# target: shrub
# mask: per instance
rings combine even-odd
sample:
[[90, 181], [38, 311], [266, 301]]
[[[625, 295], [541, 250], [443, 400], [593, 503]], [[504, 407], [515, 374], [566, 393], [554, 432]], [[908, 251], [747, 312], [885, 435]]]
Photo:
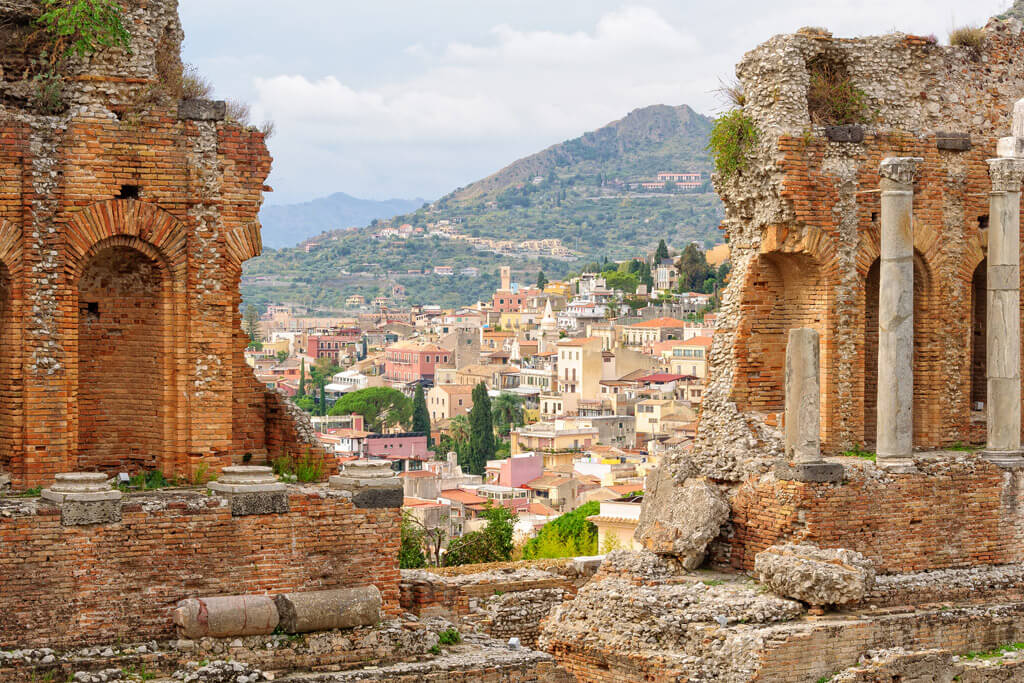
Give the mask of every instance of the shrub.
[[70, 57], [84, 57], [109, 47], [121, 47], [130, 51], [130, 35], [121, 22], [121, 7], [112, 0], [43, 0], [43, 12], [36, 21], [50, 36], [53, 43], [53, 53], [51, 59], [58, 61]]
[[813, 122], [825, 124], [843, 124], [862, 123], [867, 121], [869, 109], [865, 92], [856, 87], [843, 67], [827, 59], [815, 59], [809, 65], [810, 79], [807, 96], [809, 114]]
[[598, 514], [600, 509], [599, 502], [591, 501], [574, 510], [564, 514], [545, 524], [534, 538], [530, 539], [523, 547], [523, 559], [567, 557], [595, 554], [597, 547], [597, 527], [585, 517]]
[[985, 32], [981, 27], [963, 26], [951, 31], [949, 35], [949, 44], [953, 46], [960, 46], [974, 48], [980, 48], [983, 44], [985, 40]]
[[462, 640], [459, 631], [453, 628], [449, 628], [439, 633], [439, 644], [447, 646], [459, 644]]
[[426, 560], [423, 550], [423, 530], [412, 520], [411, 515], [408, 511], [403, 511], [400, 539], [399, 564], [400, 569], [411, 569], [426, 567]]
[[213, 92], [213, 87], [210, 81], [200, 74], [197, 68], [193, 65], [188, 64], [183, 66], [181, 77], [180, 96], [183, 99], [194, 99], [207, 98], [211, 96]]
[[290, 455], [281, 456], [273, 460], [272, 464], [275, 474], [284, 479], [293, 481], [308, 482], [314, 482], [322, 480], [325, 472], [323, 460], [307, 452], [296, 458]]
[[728, 106], [741, 108], [746, 104], [745, 92], [743, 86], [736, 78], [727, 81], [720, 79], [717, 91]]
[[714, 154], [716, 171], [723, 178], [728, 178], [745, 167], [750, 153], [758, 140], [757, 130], [752, 120], [741, 110], [737, 109], [726, 113], [715, 120], [707, 148]]

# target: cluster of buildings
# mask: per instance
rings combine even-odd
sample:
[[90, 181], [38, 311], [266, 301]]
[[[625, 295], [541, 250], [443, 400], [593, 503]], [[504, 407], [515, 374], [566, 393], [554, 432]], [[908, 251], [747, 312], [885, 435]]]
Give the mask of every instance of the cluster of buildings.
[[[331, 404], [347, 393], [370, 387], [390, 387], [411, 396], [419, 385], [424, 389], [434, 444], [447, 435], [456, 438], [473, 408], [473, 388], [484, 383], [493, 402], [504, 394], [514, 397], [523, 418], [508, 434], [508, 458], [490, 461], [483, 476], [464, 473], [452, 454], [434, 454], [428, 447], [428, 434], [404, 432], [400, 425], [379, 434], [367, 430], [359, 414], [312, 418], [323, 443], [341, 462], [360, 457], [389, 459], [404, 479], [406, 507], [426, 525], [444, 525], [446, 533], [457, 536], [481, 524], [480, 513], [490, 504], [507, 505], [519, 511], [519, 531], [524, 538], [554, 517], [594, 500], [613, 506], [594, 518], [608, 547], [629, 546], [646, 472], [667, 448], [688, 446], [694, 438], [717, 314], [705, 312], [710, 296], [697, 293], [674, 294], [672, 299], [633, 310], [601, 275], [588, 273], [566, 281], [550, 281], [543, 289], [513, 283], [511, 268], [502, 267], [500, 285], [489, 300], [455, 310], [429, 306], [377, 310], [348, 318], [312, 319], [285, 307], [270, 307], [262, 322], [266, 340], [261, 351], [248, 352], [260, 379], [288, 395], [296, 394], [302, 366], [338, 366], [324, 387], [324, 399]], [[673, 292], [678, 279], [668, 262], [654, 266], [655, 289]]]
[[[384, 225], [371, 235], [372, 240], [405, 240], [430, 236], [436, 236], [448, 239], [465, 241], [480, 250], [487, 251], [509, 256], [525, 256], [534, 257], [543, 256], [563, 260], [575, 260], [579, 255], [564, 246], [559, 239], [551, 238], [528, 240], [503, 240], [484, 237], [477, 237], [458, 232], [455, 222], [446, 218], [435, 221], [426, 223], [426, 227], [416, 227], [407, 223], [396, 226], [389, 224]], [[451, 272], [437, 273], [435, 268], [435, 274], [454, 274]], [[452, 269], [450, 265], [441, 268]]]

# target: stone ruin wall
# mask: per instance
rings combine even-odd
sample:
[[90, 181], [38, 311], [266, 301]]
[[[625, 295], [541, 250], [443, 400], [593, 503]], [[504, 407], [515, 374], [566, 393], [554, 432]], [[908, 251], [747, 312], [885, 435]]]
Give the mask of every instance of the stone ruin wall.
[[132, 54], [113, 48], [70, 63], [62, 92], [69, 109], [58, 115], [41, 115], [34, 100], [34, 44], [24, 39], [36, 2], [1, 1], [0, 58], [0, 349], [0, 472], [10, 475], [14, 489], [50, 484], [55, 474], [84, 468], [108, 472], [161, 469], [167, 477], [191, 478], [200, 470], [214, 472], [251, 452], [256, 463], [268, 455], [313, 453], [334, 470], [306, 423], [298, 422], [282, 397], [258, 383], [243, 358], [247, 340], [240, 327], [240, 263], [262, 251], [257, 217], [271, 161], [260, 132], [226, 120], [222, 104], [204, 101], [181, 102], [167, 93], [169, 81], [180, 77], [180, 28], [175, 0], [124, 2], [124, 22], [132, 37]]
[[399, 605], [398, 545], [401, 516], [398, 507], [359, 508], [350, 498], [318, 488], [291, 486], [288, 491], [286, 509], [272, 514], [235, 515], [227, 498], [181, 489], [135, 496], [124, 500], [120, 521], [82, 526], [64, 526], [60, 509], [32, 499], [6, 499], [0, 506], [0, 649], [94, 645], [175, 637], [170, 614], [178, 600], [206, 595], [272, 594], [377, 585], [382, 597], [382, 616], [394, 618], [403, 612]]
[[[983, 412], [972, 421], [971, 401], [984, 399], [984, 254], [990, 182], [986, 160], [995, 154], [995, 140], [1009, 133], [1012, 104], [1024, 94], [1024, 38], [1017, 20], [992, 21], [983, 48], [939, 46], [924, 38], [900, 34], [841, 40], [811, 31], [774, 37], [746, 55], [736, 69], [746, 97], [743, 111], [757, 126], [761, 139], [747, 169], [716, 185], [727, 209], [723, 225], [731, 247], [733, 268], [710, 358], [712, 379], [705, 393], [700, 429], [701, 444], [717, 461], [709, 466], [724, 478], [739, 479], [746, 470], [744, 452], [758, 446], [769, 458], [781, 454], [777, 427], [782, 409], [782, 373], [787, 329], [808, 325], [821, 332], [822, 442], [826, 454], [873, 442], [877, 339], [877, 265], [879, 249], [879, 164], [886, 156], [918, 156], [924, 159], [915, 189], [915, 447], [928, 448], [983, 439]], [[817, 59], [841, 66], [867, 95], [872, 120], [863, 126], [863, 142], [837, 142], [809, 118], [807, 99], [810, 65]], [[969, 149], [950, 149], [950, 133], [970, 136]]]

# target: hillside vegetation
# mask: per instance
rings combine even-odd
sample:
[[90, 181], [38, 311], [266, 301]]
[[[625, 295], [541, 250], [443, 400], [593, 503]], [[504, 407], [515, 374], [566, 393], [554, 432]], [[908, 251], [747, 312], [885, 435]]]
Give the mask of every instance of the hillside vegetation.
[[[246, 264], [242, 287], [244, 299], [261, 307], [270, 302], [313, 304], [325, 309], [340, 308], [348, 295], [389, 295], [394, 284], [405, 285], [411, 303], [470, 304], [494, 290], [498, 265], [509, 262], [519, 273], [520, 282], [532, 282], [530, 274], [542, 269], [549, 278], [559, 277], [585, 263], [652, 253], [660, 238], [679, 250], [692, 240], [710, 245], [720, 240], [721, 203], [710, 188], [711, 159], [706, 149], [712, 121], [688, 108], [659, 105], [636, 110], [618, 121], [515, 162], [492, 175], [388, 221], [393, 227], [408, 223], [426, 231], [431, 224], [447, 220], [459, 236], [521, 241], [556, 238], [574, 255], [559, 259], [540, 254], [498, 254], [460, 239], [434, 235], [397, 239], [373, 239], [383, 223], [356, 230], [332, 231], [319, 236], [308, 254], [303, 246], [270, 251]], [[654, 179], [659, 172], [702, 173], [703, 185], [686, 191], [672, 186], [655, 190], [637, 188], [637, 181]], [[480, 277], [408, 275], [406, 271], [429, 269], [439, 265], [452, 265], [456, 272], [470, 265], [480, 270]]]

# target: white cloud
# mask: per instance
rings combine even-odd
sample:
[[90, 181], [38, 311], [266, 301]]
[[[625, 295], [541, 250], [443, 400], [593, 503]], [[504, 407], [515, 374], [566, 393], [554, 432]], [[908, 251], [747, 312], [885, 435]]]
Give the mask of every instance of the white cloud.
[[430, 146], [458, 142], [460, 147], [452, 153], [463, 154], [465, 142], [489, 143], [498, 138], [518, 138], [531, 145], [554, 142], [604, 124], [634, 108], [657, 103], [679, 104], [685, 100], [687, 79], [679, 66], [695, 55], [697, 39], [674, 26], [652, 8], [629, 6], [603, 14], [589, 31], [560, 32], [519, 30], [505, 23], [494, 27], [485, 42], [452, 42], [433, 52], [418, 42], [405, 50], [421, 62], [420, 73], [406, 80], [382, 83], [357, 89], [332, 76], [312, 80], [302, 75], [281, 75], [255, 79], [255, 113], [275, 120], [282, 142], [299, 145], [356, 143], [365, 148], [370, 142], [388, 146], [398, 143]]

